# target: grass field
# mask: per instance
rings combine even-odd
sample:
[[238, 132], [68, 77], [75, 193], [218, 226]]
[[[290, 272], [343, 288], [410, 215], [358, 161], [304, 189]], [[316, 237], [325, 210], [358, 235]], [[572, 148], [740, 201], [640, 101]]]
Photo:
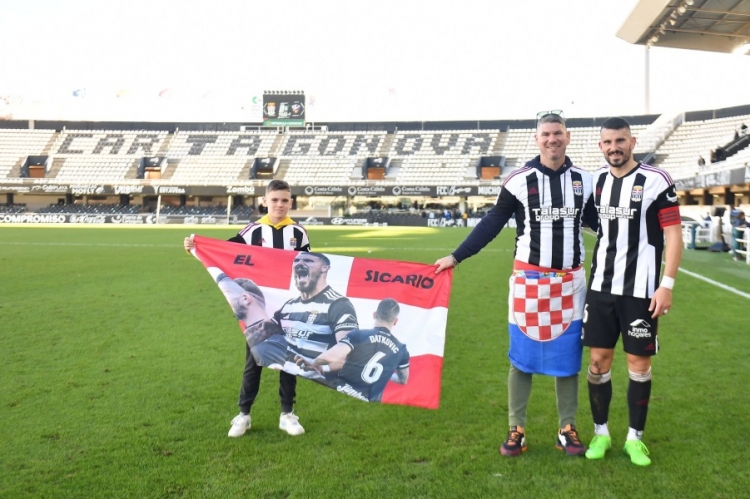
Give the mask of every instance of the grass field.
[[[746, 293], [742, 296], [686, 274], [678, 275], [672, 311], [660, 324], [661, 353], [655, 358], [652, 400], [645, 436], [654, 464], [637, 469], [621, 451], [627, 425], [626, 402], [627, 370], [619, 350], [613, 368], [614, 393], [610, 425], [614, 448], [603, 462], [565, 456], [552, 446], [557, 422], [552, 378], [535, 377], [527, 434], [530, 450], [517, 460], [501, 457], [497, 450], [507, 431], [507, 281], [512, 259], [513, 233], [505, 230], [490, 246], [455, 270], [448, 320], [440, 410], [363, 403], [307, 381], [299, 381], [297, 411], [308, 433], [292, 438], [278, 430], [277, 376], [267, 373], [253, 412], [253, 430], [239, 440], [225, 437], [236, 403], [244, 357], [243, 339], [223, 297], [198, 261], [184, 253], [181, 240], [191, 229], [161, 229], [0, 227], [0, 498], [377, 498], [592, 497], [615, 498], [734, 498], [750, 496], [750, 401], [749, 266], [732, 261], [729, 255], [686, 250], [681, 267]], [[347, 229], [314, 228], [309, 231], [315, 248], [324, 252], [431, 263], [450, 252], [466, 235], [469, 229], [423, 229], [407, 228]], [[578, 424], [585, 443], [592, 438], [592, 427], [585, 381], [582, 375]], [[226, 240], [236, 229], [194, 229], [202, 235]]]

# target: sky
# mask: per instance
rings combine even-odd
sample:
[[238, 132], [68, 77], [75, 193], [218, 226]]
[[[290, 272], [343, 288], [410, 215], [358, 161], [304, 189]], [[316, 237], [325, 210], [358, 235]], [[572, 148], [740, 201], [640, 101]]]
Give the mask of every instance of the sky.
[[647, 109], [645, 94], [645, 48], [622, 41], [615, 35], [638, 0], [478, 0], [446, 1], [380, 0], [376, 2], [352, 0], [0, 0], [0, 96], [10, 97], [10, 108], [16, 118], [170, 121], [260, 121], [260, 102], [263, 90], [305, 90], [308, 121], [406, 121], [532, 119], [539, 110], [563, 109], [567, 117], [656, 114], [750, 104], [750, 57], [655, 47], [650, 50], [650, 98]]

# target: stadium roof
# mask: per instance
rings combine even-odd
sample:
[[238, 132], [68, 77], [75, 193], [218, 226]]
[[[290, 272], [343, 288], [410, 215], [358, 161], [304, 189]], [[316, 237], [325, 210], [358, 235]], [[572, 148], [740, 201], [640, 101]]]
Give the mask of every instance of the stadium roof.
[[630, 43], [651, 46], [677, 48], [730, 53], [734, 52], [750, 55], [750, 0], [640, 0], [617, 33], [618, 37]]

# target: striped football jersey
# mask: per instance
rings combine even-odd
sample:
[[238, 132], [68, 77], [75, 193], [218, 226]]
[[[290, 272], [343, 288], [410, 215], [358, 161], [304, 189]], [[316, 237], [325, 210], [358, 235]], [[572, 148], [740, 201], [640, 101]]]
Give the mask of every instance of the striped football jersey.
[[674, 183], [667, 171], [644, 164], [640, 164], [621, 179], [611, 174], [609, 165], [604, 167], [594, 173], [594, 201], [600, 220], [597, 241], [594, 251], [589, 287], [597, 291], [649, 299], [657, 287], [660, 276], [664, 243], [663, 227], [681, 223], [678, 201]]

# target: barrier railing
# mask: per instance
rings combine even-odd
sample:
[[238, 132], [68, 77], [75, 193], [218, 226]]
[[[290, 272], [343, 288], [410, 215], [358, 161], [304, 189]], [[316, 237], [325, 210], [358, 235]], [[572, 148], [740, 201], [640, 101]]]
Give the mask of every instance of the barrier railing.
[[694, 249], [711, 246], [711, 229], [704, 227], [698, 222], [682, 222], [682, 231], [684, 247], [686, 249]]
[[735, 260], [744, 261], [750, 265], [750, 228], [735, 228], [733, 232], [734, 240], [733, 251]]

